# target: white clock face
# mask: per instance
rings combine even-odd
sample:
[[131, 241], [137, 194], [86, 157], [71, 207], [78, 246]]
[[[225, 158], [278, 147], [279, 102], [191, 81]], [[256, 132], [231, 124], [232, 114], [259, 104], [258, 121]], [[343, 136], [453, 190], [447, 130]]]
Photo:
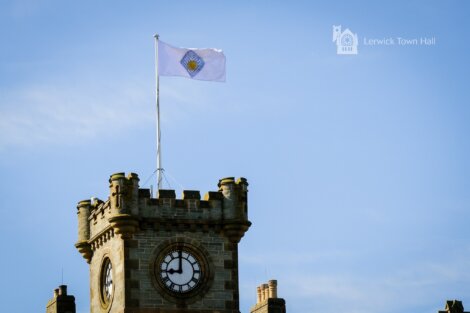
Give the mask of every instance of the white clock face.
[[106, 258], [103, 263], [101, 273], [101, 280], [100, 284], [101, 294], [101, 298], [104, 305], [108, 305], [112, 301], [114, 288], [113, 273], [112, 264], [109, 258]]
[[112, 297], [113, 289], [113, 283], [112, 270], [112, 266], [111, 262], [108, 262], [106, 267], [105, 268], [103, 284], [104, 290], [104, 294], [108, 301]]
[[202, 275], [201, 264], [193, 254], [183, 249], [175, 249], [164, 256], [159, 266], [160, 278], [166, 288], [175, 293], [185, 293], [190, 291], [197, 287], [201, 281]]

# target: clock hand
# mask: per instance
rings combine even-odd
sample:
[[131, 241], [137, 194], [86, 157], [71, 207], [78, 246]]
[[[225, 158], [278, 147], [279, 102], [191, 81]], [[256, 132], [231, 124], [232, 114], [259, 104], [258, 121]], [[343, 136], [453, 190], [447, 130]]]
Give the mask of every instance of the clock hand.
[[171, 268], [165, 272], [172, 274], [176, 273], [181, 274], [182, 272], [182, 250], [179, 250], [178, 253], [178, 265], [179, 265], [177, 270], [173, 269], [175, 268]]
[[177, 272], [180, 274], [182, 273], [182, 250], [179, 250], [179, 268]]

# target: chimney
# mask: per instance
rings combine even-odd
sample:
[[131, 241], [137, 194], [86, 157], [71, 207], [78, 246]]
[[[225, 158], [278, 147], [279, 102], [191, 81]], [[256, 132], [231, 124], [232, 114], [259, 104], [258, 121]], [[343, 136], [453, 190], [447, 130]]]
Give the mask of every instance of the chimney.
[[286, 313], [285, 300], [277, 297], [277, 280], [269, 280], [267, 284], [262, 284], [257, 287], [257, 300], [256, 305], [251, 308], [250, 313]]
[[65, 285], [61, 285], [59, 286], [59, 290], [58, 294], [62, 296], [66, 296], [67, 294], [67, 286]]
[[62, 285], [55, 289], [54, 288], [53, 299], [49, 300], [46, 306], [46, 313], [76, 313], [75, 297], [71, 295], [67, 295], [67, 285]]
[[270, 280], [268, 281], [269, 293], [269, 298], [277, 298], [277, 280]]
[[268, 284], [263, 284], [262, 286], [264, 295], [263, 299], [265, 300], [269, 299], [269, 289]]
[[442, 312], [442, 310], [438, 311], [438, 313], [470, 313], [468, 312], [464, 312], [464, 309], [462, 301], [456, 300], [447, 300], [446, 303], [445, 308]]

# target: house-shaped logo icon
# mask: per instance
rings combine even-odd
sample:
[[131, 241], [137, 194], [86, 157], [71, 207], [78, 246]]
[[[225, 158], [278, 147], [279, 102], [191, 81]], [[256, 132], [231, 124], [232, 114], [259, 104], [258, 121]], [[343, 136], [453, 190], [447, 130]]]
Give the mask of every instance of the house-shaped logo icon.
[[337, 48], [337, 54], [358, 54], [357, 48], [358, 42], [357, 34], [352, 33], [348, 28], [342, 32], [341, 29], [341, 25], [337, 26], [333, 24], [333, 42], [336, 42]]

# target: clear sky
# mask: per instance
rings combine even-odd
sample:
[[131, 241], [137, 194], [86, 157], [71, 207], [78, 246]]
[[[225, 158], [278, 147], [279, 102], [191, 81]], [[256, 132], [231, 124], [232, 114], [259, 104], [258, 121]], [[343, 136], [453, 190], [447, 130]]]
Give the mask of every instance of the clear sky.
[[[107, 198], [109, 174], [122, 171], [139, 173], [143, 187], [155, 186], [155, 176], [148, 180], [155, 169], [154, 34], [158, 32], [162, 40], [175, 46], [221, 48], [227, 56], [227, 83], [215, 83], [168, 77], [160, 78], [164, 164], [171, 186], [180, 196], [182, 189], [216, 190], [219, 177], [244, 176], [249, 180], [249, 218], [254, 224], [239, 245], [241, 312], [247, 313], [256, 300], [256, 286], [272, 278], [279, 279], [279, 295], [287, 300], [287, 313], [335, 312], [430, 313], [444, 308], [446, 299], [460, 299], [470, 309], [470, 131], [469, 62], [470, 1], [177, 1], [0, 1], [0, 168], [2, 175], [0, 206], [1, 221], [0, 234], [0, 301], [3, 312], [41, 312], [62, 278], [77, 299], [78, 313], [89, 312], [88, 266], [73, 246], [77, 239], [76, 202], [92, 197]], [[332, 38], [333, 24], [358, 34], [358, 55], [337, 55]], [[398, 39], [435, 38], [434, 44], [400, 45]], [[367, 40], [393, 39], [396, 43], [369, 45]]]

